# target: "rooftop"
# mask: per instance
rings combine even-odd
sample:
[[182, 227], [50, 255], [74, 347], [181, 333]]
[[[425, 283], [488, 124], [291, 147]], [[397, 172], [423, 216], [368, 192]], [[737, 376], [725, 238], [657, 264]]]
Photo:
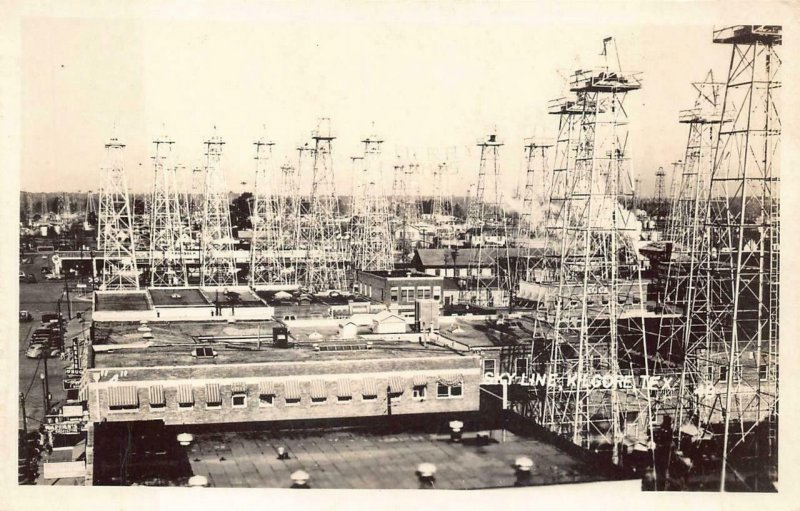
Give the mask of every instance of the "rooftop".
[[473, 348], [507, 346], [530, 344], [533, 337], [533, 322], [528, 319], [507, 319], [499, 324], [493, 320], [482, 319], [478, 320], [468, 320], [457, 318], [450, 324], [444, 324], [440, 326], [440, 335], [448, 338]]
[[95, 311], [132, 311], [130, 310], [141, 311], [148, 310], [152, 308], [147, 298], [147, 293], [143, 291], [139, 292], [125, 291], [127, 292], [95, 292]]
[[182, 288], [180, 289], [150, 289], [149, 291], [152, 301], [156, 307], [163, 306], [181, 306], [204, 305], [209, 305], [210, 303], [206, 297], [199, 289], [193, 288]]
[[394, 270], [383, 270], [361, 271], [362, 273], [389, 278], [426, 278], [433, 279], [438, 278], [412, 269], [396, 269]]
[[[516, 433], [504, 429], [466, 430], [460, 443], [451, 443], [447, 428], [448, 418], [426, 416], [424, 421], [415, 418], [419, 426], [389, 429], [383, 426], [314, 429], [297, 427], [284, 431], [252, 426], [234, 430], [212, 431], [205, 429], [193, 431], [193, 443], [184, 449], [174, 445], [175, 433], [185, 429], [165, 428], [160, 435], [163, 439], [162, 455], [154, 460], [162, 463], [156, 475], [147, 462], [148, 453], [135, 452], [131, 461], [128, 481], [148, 485], [186, 485], [191, 475], [205, 476], [212, 487], [288, 488], [292, 485], [291, 474], [300, 469], [310, 474], [309, 487], [319, 489], [416, 489], [431, 487], [419, 481], [416, 470], [421, 463], [433, 463], [436, 469], [433, 487], [437, 489], [471, 489], [595, 482], [627, 478], [610, 470], [591, 459], [557, 447], [542, 437], [514, 428]], [[117, 461], [100, 459], [94, 475], [100, 476], [99, 484], [116, 484], [121, 471], [115, 469]], [[514, 465], [520, 455], [533, 460], [530, 476], [525, 482], [517, 483]], [[116, 435], [109, 429], [97, 442], [119, 442], [124, 435]], [[278, 447], [284, 447], [289, 459], [278, 459]], [[485, 441], [478, 441], [478, 433], [485, 437]], [[465, 424], [469, 427], [469, 418], [465, 417]], [[105, 448], [103, 452], [118, 452]], [[103, 425], [110, 429], [119, 426]]]
[[[270, 369], [271, 374], [303, 373], [297, 366], [285, 363], [350, 361], [354, 362], [378, 359], [406, 359], [459, 356], [449, 349], [430, 345], [426, 347], [410, 341], [387, 341], [370, 338], [371, 348], [366, 350], [366, 341], [355, 339], [339, 341], [324, 338], [338, 334], [338, 327], [310, 327], [291, 329], [290, 336], [297, 341], [291, 348], [277, 348], [272, 341], [272, 327], [281, 325], [272, 321], [241, 321], [234, 323], [203, 321], [187, 322], [161, 322], [148, 324], [153, 339], [145, 339], [137, 322], [106, 322], [96, 333], [104, 342], [95, 344], [93, 368], [142, 368], [136, 378], [147, 378], [148, 368], [154, 368], [152, 377], [162, 379], [177, 379], [200, 376], [213, 377], [229, 377], [231, 364], [238, 364], [236, 376], [263, 376], [263, 369], [246, 369], [243, 364], [283, 363], [281, 369]], [[332, 350], [317, 351], [313, 344], [328, 346], [362, 345], [364, 349]], [[194, 347], [209, 346], [216, 352], [214, 357], [193, 357]], [[321, 335], [320, 340], [313, 336], [314, 331]], [[337, 371], [336, 367], [331, 366], [330, 371]], [[171, 369], [167, 372], [163, 371], [164, 366]]]

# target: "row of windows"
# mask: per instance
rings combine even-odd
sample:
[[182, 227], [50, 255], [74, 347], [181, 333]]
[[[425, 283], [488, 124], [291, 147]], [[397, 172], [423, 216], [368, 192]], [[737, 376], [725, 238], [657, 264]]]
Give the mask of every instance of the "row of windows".
[[[463, 397], [463, 384], [454, 384], [450, 385], [437, 383], [436, 399], [459, 398]], [[248, 408], [248, 396], [246, 392], [234, 392], [231, 397], [231, 408]], [[427, 399], [427, 385], [414, 385], [412, 389], [411, 398], [415, 401], [421, 401]], [[258, 399], [259, 407], [271, 407], [275, 405], [276, 394], [259, 394]], [[109, 409], [113, 411], [124, 411], [137, 410], [139, 407], [138, 398], [136, 403], [130, 403], [110, 405]], [[288, 397], [284, 396], [284, 406], [296, 406], [302, 404], [302, 397]], [[193, 399], [189, 401], [178, 401], [177, 407], [181, 410], [189, 410], [194, 408], [196, 404]], [[329, 401], [327, 396], [310, 396], [309, 401], [313, 405], [325, 404]], [[353, 402], [353, 396], [341, 395], [343, 396], [335, 396], [335, 403], [344, 404]], [[400, 400], [404, 392], [394, 392], [388, 391], [388, 397], [393, 404]], [[370, 402], [377, 401], [378, 396], [373, 394], [361, 394], [361, 402]], [[206, 402], [205, 409], [222, 409], [222, 400], [219, 401], [213, 402]], [[151, 410], [162, 410], [166, 408], [166, 401], [159, 403], [150, 402], [149, 406]]]
[[[434, 269], [426, 269], [424, 272], [432, 276], [441, 276], [452, 277], [457, 276], [461, 277], [478, 276], [479, 273], [478, 268], [458, 268], [455, 273], [453, 268], [438, 268]], [[484, 266], [484, 267], [480, 269], [480, 275], [484, 277], [491, 277], [494, 273], [493, 268]], [[453, 274], [457, 273], [457, 275]]]
[[[528, 374], [528, 359], [525, 357], [519, 357], [514, 360], [514, 376], [522, 376]], [[485, 359], [482, 361], [483, 367], [483, 375], [491, 374], [495, 376], [498, 376], [497, 363], [497, 359]]]
[[429, 299], [440, 300], [442, 295], [441, 286], [422, 286], [416, 287], [411, 286], [407, 287], [390, 287], [390, 302], [394, 303], [401, 302], [405, 303], [412, 302], [417, 299]]

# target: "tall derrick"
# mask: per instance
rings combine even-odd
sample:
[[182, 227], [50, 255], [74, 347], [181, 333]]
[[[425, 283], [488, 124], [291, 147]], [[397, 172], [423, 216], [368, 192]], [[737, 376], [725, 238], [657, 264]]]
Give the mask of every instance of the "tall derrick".
[[[314, 146], [312, 154], [313, 160], [310, 204], [306, 216], [308, 221], [303, 231], [303, 247], [307, 253], [304, 279], [303, 284], [313, 292], [319, 292], [331, 289], [341, 290], [346, 288], [346, 256], [338, 200], [335, 189], [334, 172], [331, 151], [333, 138], [330, 128], [330, 119], [322, 118], [317, 129], [313, 134]], [[303, 154], [301, 150], [301, 162]]]
[[100, 290], [139, 289], [139, 274], [137, 266], [133, 227], [133, 213], [131, 208], [123, 159], [123, 145], [116, 138], [112, 138], [109, 143], [105, 145], [107, 161], [105, 171], [105, 181], [100, 193], [98, 221], [98, 249], [104, 253], [102, 276]]
[[206, 143], [206, 161], [204, 177], [204, 186], [200, 248], [200, 268], [201, 286], [235, 286], [238, 282], [234, 256], [235, 241], [232, 234], [227, 187], [221, 165], [222, 147], [224, 143], [219, 136], [213, 135]]
[[151, 197], [149, 262], [150, 268], [150, 286], [157, 287], [188, 286], [188, 278], [182, 244], [183, 227], [181, 217], [181, 209], [177, 187], [176, 169], [171, 157], [173, 141], [163, 138], [154, 141], [155, 153], [153, 157], [154, 183]]
[[276, 259], [282, 219], [276, 215], [277, 211], [273, 203], [275, 197], [272, 187], [278, 182], [272, 168], [272, 148], [275, 143], [263, 137], [254, 143], [256, 149], [255, 192], [253, 212], [251, 217], [252, 225], [252, 234], [250, 256], [250, 286], [279, 283], [280, 275], [280, 266], [272, 264]]
[[[770, 456], [770, 467], [777, 469], [776, 445], [763, 444], [754, 432], [761, 426], [772, 432], [777, 418], [778, 329], [779, 215], [780, 142], [781, 124], [778, 94], [781, 62], [778, 52], [782, 37], [781, 26], [741, 25], [714, 31], [714, 43], [731, 45], [731, 58], [727, 76], [718, 141], [715, 150], [706, 217], [707, 248], [699, 265], [698, 285], [707, 288], [708, 320], [701, 342], [705, 351], [695, 351], [694, 358], [707, 360], [707, 384], [701, 389], [685, 386], [682, 402], [697, 402], [698, 412], [689, 419], [701, 427], [722, 421], [722, 450], [721, 491], [726, 488], [729, 463], [732, 457]], [[768, 441], [778, 441], [771, 433]]]
[[364, 139], [364, 171], [359, 174], [358, 198], [353, 213], [351, 235], [352, 259], [353, 270], [389, 270], [394, 268], [393, 251], [394, 246], [391, 233], [389, 212], [387, 205], [390, 199], [387, 195], [388, 184], [384, 175], [381, 162], [381, 145], [383, 141], [374, 136]]
[[491, 134], [484, 139], [477, 141], [480, 148], [480, 159], [478, 176], [475, 192], [469, 203], [467, 223], [473, 247], [477, 247], [477, 256], [470, 261], [470, 277], [468, 285], [476, 302], [481, 305], [496, 306], [506, 304], [511, 290], [511, 277], [512, 269], [510, 264], [507, 220], [501, 186], [501, 176], [499, 162], [499, 149], [503, 144], [498, 141], [496, 134]]
[[[534, 238], [540, 237], [547, 234], [545, 221], [549, 207], [549, 182], [551, 173], [549, 167], [549, 151], [553, 144], [547, 141], [528, 139], [525, 146], [526, 154], [526, 174], [523, 198], [523, 207], [518, 222], [515, 238], [518, 247], [517, 268], [513, 275], [514, 280], [519, 279], [526, 281], [538, 280], [533, 273], [537, 270], [541, 271], [545, 257], [533, 257], [532, 243]], [[517, 284], [511, 284], [513, 289]]]
[[[574, 106], [580, 109], [580, 125], [574, 162], [565, 151], [566, 170], [563, 177], [555, 178], [552, 194], [556, 196], [565, 191], [563, 205], [557, 206], [559, 228], [550, 241], [560, 252], [558, 279], [551, 288], [543, 308], [538, 314], [539, 330], [550, 341], [551, 351], [547, 372], [562, 379], [562, 385], [547, 385], [540, 420], [548, 428], [582, 446], [609, 451], [614, 462], [619, 462], [622, 439], [626, 436], [645, 442], [652, 436], [651, 391], [639, 386], [639, 376], [649, 377], [649, 358], [643, 330], [644, 297], [638, 260], [630, 233], [635, 227], [635, 216], [622, 208], [621, 203], [631, 192], [633, 183], [628, 159], [626, 98], [628, 93], [639, 89], [641, 84], [635, 75], [622, 73], [618, 62], [612, 62], [609, 54], [612, 38], [604, 40], [605, 65], [600, 69], [575, 72], [570, 89], [578, 97]], [[582, 383], [597, 376], [611, 378], [614, 382], [629, 377], [635, 386], [627, 389], [614, 386], [593, 388]], [[570, 375], [575, 385], [568, 384]]]

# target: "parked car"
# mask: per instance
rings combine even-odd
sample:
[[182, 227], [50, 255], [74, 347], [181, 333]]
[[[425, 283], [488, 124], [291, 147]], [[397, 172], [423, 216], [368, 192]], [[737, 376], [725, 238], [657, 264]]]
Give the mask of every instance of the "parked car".
[[46, 267], [46, 266], [41, 268], [41, 273], [44, 275], [51, 273], [51, 271], [50, 267]]
[[32, 344], [28, 349], [25, 354], [27, 358], [32, 358], [34, 359], [41, 358], [43, 351], [44, 353], [43, 345], [39, 344]]
[[19, 311], [19, 321], [22, 322], [29, 322], [34, 320], [32, 319], [34, 319], [32, 314], [26, 310], [21, 310], [23, 311]]

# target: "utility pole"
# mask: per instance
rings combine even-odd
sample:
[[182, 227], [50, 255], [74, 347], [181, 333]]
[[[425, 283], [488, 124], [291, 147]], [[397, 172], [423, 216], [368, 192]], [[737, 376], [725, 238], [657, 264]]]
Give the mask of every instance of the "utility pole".
[[25, 398], [24, 394], [20, 391], [19, 396], [20, 405], [22, 414], [23, 424], [24, 437], [27, 438], [27, 417], [25, 403]]

